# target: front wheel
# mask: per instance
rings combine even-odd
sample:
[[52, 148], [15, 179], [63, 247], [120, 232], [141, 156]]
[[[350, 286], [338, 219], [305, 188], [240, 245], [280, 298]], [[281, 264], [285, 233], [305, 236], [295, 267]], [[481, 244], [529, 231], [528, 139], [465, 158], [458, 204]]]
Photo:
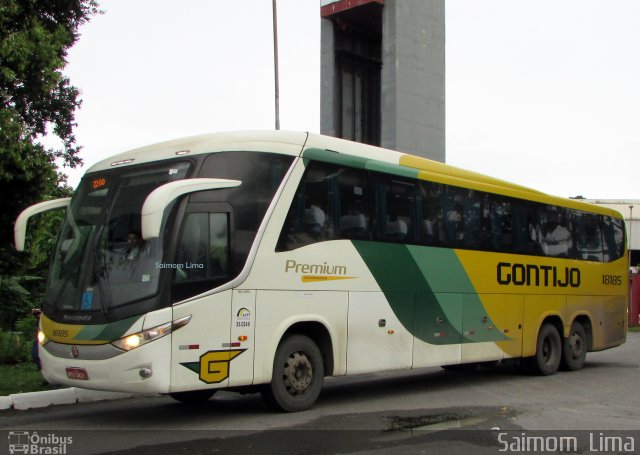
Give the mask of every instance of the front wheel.
[[545, 376], [554, 374], [558, 369], [562, 355], [562, 343], [560, 335], [555, 326], [549, 323], [547, 323], [542, 326], [538, 335], [536, 354], [534, 356], [527, 359], [528, 366], [530, 371], [535, 374]]
[[296, 412], [309, 409], [317, 399], [322, 388], [324, 373], [323, 359], [320, 350], [310, 338], [302, 335], [293, 335], [282, 341], [276, 352], [271, 383], [265, 385], [261, 391], [263, 398], [274, 408], [287, 412]]
[[582, 368], [586, 359], [587, 349], [587, 337], [586, 332], [583, 326], [580, 322], [575, 321], [572, 325], [569, 337], [564, 340], [563, 347], [561, 366], [562, 369], [572, 371], [578, 370]]

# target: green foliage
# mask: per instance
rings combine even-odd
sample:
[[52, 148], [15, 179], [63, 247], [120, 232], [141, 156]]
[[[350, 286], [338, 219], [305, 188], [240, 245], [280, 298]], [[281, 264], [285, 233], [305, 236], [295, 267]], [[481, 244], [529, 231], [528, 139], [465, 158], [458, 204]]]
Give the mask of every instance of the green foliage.
[[[63, 73], [69, 48], [79, 39], [78, 28], [98, 12], [96, 0], [0, 0], [0, 196], [0, 269], [0, 327], [8, 328], [7, 323], [27, 314], [29, 305], [41, 301], [44, 280], [24, 279], [32, 274], [45, 278], [48, 259], [61, 213], [42, 215], [29, 224], [27, 242], [28, 254], [16, 254], [12, 245], [14, 221], [21, 211], [35, 202], [69, 196], [72, 190], [65, 184], [66, 178], [58, 169], [56, 161], [73, 168], [81, 163], [78, 146], [73, 132], [75, 110], [81, 103], [78, 90]], [[60, 139], [61, 149], [46, 148], [39, 142], [45, 134], [51, 134]]]
[[97, 2], [90, 0], [3, 0], [0, 9], [0, 58], [2, 62], [0, 73], [0, 86], [3, 107], [11, 113], [3, 118], [3, 126], [10, 126], [9, 130], [15, 138], [32, 141], [37, 135], [46, 134], [48, 124], [52, 126], [54, 134], [64, 142], [64, 151], [51, 151], [54, 157], [63, 158], [65, 164], [73, 166], [80, 163], [73, 133], [74, 111], [79, 104], [78, 91], [61, 71], [66, 64], [67, 50], [79, 39], [78, 27], [87, 21], [91, 15], [97, 12]]
[[6, 365], [0, 364], [0, 396], [7, 396], [11, 394], [46, 390], [50, 390], [56, 386], [44, 385], [42, 376], [33, 362], [27, 362], [14, 365]]
[[16, 331], [23, 335], [27, 339], [35, 336], [38, 324], [38, 320], [34, 315], [30, 315], [19, 320], [15, 323], [15, 327]]
[[28, 338], [19, 333], [11, 332], [0, 332], [0, 364], [13, 364], [31, 361], [31, 351], [33, 344], [33, 336]]
[[23, 285], [23, 284], [41, 279], [39, 277], [31, 276], [16, 276], [8, 277], [0, 276], [0, 329], [11, 330], [15, 322], [19, 319], [30, 313], [31, 309], [35, 306], [31, 294]]
[[[73, 132], [75, 109], [80, 106], [78, 91], [63, 74], [68, 50], [79, 39], [78, 27], [87, 21], [92, 14], [96, 13], [97, 3], [93, 0], [3, 0], [0, 4], [0, 154], [0, 190], [4, 195], [11, 194], [13, 198], [4, 198], [0, 206], [4, 221], [0, 226], [0, 241], [7, 242], [10, 237], [11, 222], [24, 207], [43, 199], [56, 197], [58, 186], [64, 182], [64, 176], [58, 172], [55, 160], [60, 159], [64, 165], [74, 167], [81, 163]], [[50, 130], [63, 144], [63, 150], [46, 149], [37, 141]]]

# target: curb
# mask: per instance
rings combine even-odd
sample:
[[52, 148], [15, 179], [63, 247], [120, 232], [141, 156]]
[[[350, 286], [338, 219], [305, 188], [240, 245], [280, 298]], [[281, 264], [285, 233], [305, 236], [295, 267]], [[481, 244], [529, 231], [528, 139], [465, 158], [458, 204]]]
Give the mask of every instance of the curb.
[[54, 405], [82, 403], [130, 398], [136, 395], [131, 393], [109, 392], [97, 391], [72, 387], [63, 389], [35, 392], [31, 392], [0, 397], [0, 410], [24, 410], [47, 407]]

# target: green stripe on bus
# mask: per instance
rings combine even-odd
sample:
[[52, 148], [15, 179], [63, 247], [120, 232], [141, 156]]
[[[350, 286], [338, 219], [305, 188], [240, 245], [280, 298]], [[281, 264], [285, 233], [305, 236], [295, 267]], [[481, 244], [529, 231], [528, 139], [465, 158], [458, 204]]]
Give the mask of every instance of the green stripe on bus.
[[98, 325], [86, 325], [74, 338], [75, 340], [96, 341], [111, 341], [119, 339], [131, 328], [140, 317], [141, 316], [134, 316], [134, 317], [111, 323]]
[[305, 150], [302, 155], [304, 159], [308, 159], [327, 163], [380, 172], [409, 178], [418, 179], [420, 170], [382, 161], [357, 157], [323, 149], [310, 148]]
[[487, 316], [487, 325], [493, 325], [484, 308], [454, 250], [368, 241], [352, 241], [356, 249], [365, 262], [390, 304], [394, 313], [406, 329], [419, 339], [431, 344], [442, 345], [488, 341], [501, 341], [509, 339], [498, 331], [487, 331], [487, 333], [475, 334], [470, 338], [464, 336], [464, 320], [475, 321]]
[[426, 342], [437, 345], [456, 344], [463, 342], [461, 333], [454, 325], [450, 319], [459, 319], [458, 314], [451, 318], [443, 309], [409, 250], [405, 245], [378, 242], [362, 241], [352, 241], [355, 247], [367, 265], [390, 304], [394, 313], [405, 328], [416, 337]]
[[375, 171], [393, 175], [415, 179], [418, 179], [420, 171], [410, 168], [405, 167], [395, 164], [373, 160], [369, 160], [369, 161], [366, 165], [367, 170]]
[[104, 325], [85, 325], [76, 335], [72, 340], [85, 341], [89, 341], [98, 340], [103, 341], [98, 336], [104, 328]]
[[354, 156], [341, 154], [337, 152], [321, 149], [311, 148], [305, 150], [302, 156], [306, 159], [334, 164], [362, 169], [365, 169], [366, 163], [370, 160]]
[[[464, 321], [478, 322], [486, 318], [485, 326], [495, 326], [483, 305], [468, 275], [454, 250], [446, 248], [432, 248], [413, 245], [408, 245], [407, 247], [418, 267], [428, 283], [432, 283], [437, 296], [445, 313], [447, 312], [447, 305], [442, 302], [442, 297], [449, 295], [454, 291], [454, 296], [460, 296], [459, 305], [453, 305], [455, 309], [460, 308], [461, 314], [455, 314], [457, 324], [454, 324], [461, 333], [465, 334]], [[469, 342], [502, 341], [509, 339], [501, 331], [488, 331], [484, 332], [475, 332], [472, 340], [465, 340]]]

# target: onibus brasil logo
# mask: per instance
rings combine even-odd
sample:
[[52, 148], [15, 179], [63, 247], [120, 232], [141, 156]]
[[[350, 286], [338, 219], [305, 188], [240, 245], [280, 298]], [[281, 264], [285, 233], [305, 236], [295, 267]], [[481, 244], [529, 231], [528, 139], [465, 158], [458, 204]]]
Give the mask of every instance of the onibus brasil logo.
[[53, 455], [63, 455], [67, 454], [68, 446], [74, 442], [72, 436], [59, 436], [50, 433], [46, 434], [39, 434], [35, 431], [31, 432], [27, 431], [10, 431], [8, 437], [9, 453], [12, 454], [20, 453], [24, 454]]

